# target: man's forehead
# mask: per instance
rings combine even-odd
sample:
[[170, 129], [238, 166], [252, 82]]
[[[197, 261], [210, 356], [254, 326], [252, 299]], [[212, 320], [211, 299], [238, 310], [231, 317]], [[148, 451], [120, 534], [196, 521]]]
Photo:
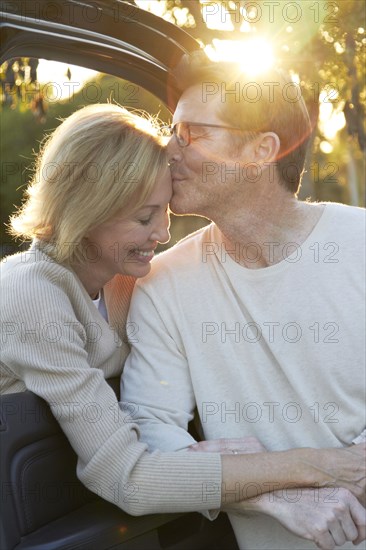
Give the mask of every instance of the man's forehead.
[[191, 121], [210, 122], [204, 118], [208, 114], [212, 123], [218, 118], [219, 109], [222, 107], [219, 94], [208, 96], [204, 92], [204, 83], [193, 86], [184, 91], [178, 102], [173, 118], [173, 122], [186, 121]]

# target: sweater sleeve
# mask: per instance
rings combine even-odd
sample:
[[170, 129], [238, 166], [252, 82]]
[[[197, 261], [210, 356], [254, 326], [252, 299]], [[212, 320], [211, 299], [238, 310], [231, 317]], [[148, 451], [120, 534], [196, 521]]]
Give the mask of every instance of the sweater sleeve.
[[221, 462], [219, 454], [175, 453], [147, 452], [147, 446], [138, 439], [139, 429], [128, 411], [124, 412], [120, 409], [116, 396], [105, 380], [103, 368], [91, 368], [87, 341], [94, 337], [80, 321], [70, 300], [71, 286], [76, 283], [73, 276], [65, 277], [54, 267], [46, 266], [43, 271], [38, 265], [34, 273], [31, 268], [18, 270], [4, 278], [2, 293], [2, 361], [17, 380], [23, 380], [27, 388], [47, 401], [78, 456], [77, 474], [80, 479], [91, 490], [133, 515], [163, 512], [174, 512], [199, 511], [220, 506], [221, 494]]

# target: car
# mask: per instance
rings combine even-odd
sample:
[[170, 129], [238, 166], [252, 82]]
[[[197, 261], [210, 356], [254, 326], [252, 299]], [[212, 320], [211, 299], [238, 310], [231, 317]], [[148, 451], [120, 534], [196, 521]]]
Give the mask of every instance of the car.
[[[129, 516], [116, 506], [103, 500], [79, 482], [76, 475], [76, 456], [46, 403], [30, 391], [0, 396], [1, 494], [2, 510], [0, 548], [4, 550], [26, 550], [81, 549], [169, 550], [237, 548], [235, 538], [225, 514], [220, 514], [216, 521], [210, 522], [198, 513], [153, 515], [141, 517]], [[183, 54], [200, 48], [198, 42], [181, 29], [132, 4], [118, 0], [46, 0], [29, 1], [1, 1], [0, 12], [1, 63], [17, 57], [41, 58], [81, 66], [121, 78], [144, 88], [170, 109], [174, 109], [178, 96], [171, 70]], [[108, 380], [118, 396], [119, 379]]]

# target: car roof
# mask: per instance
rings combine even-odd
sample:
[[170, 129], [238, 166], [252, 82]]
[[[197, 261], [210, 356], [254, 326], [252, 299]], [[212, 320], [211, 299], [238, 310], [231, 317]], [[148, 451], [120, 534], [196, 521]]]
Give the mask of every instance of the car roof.
[[144, 88], [156, 96], [173, 111], [178, 98], [178, 94], [172, 70], [183, 54], [191, 52], [200, 48], [199, 43], [184, 30], [130, 3], [119, 0], [84, 0], [40, 0], [27, 2], [5, 2], [0, 4], [0, 23], [1, 63], [13, 57], [33, 57], [53, 60], [85, 67], [126, 79]]

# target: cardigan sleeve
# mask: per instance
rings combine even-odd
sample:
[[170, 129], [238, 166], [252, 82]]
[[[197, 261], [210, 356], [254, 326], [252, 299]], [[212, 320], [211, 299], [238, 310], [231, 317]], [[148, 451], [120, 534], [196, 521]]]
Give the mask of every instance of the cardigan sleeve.
[[[81, 321], [84, 305], [81, 300], [78, 311], [69, 296], [77, 293], [75, 277], [60, 266], [40, 262], [34, 265], [8, 271], [2, 282], [2, 360], [15, 379], [23, 380], [27, 388], [47, 401], [78, 456], [77, 474], [81, 481], [93, 491], [133, 515], [166, 512], [202, 511], [221, 506], [221, 460], [218, 454], [147, 452], [147, 445], [138, 441], [139, 430], [129, 412], [120, 410], [116, 396], [104, 378], [103, 362], [98, 369], [91, 367], [88, 341], [95, 337]], [[94, 353], [105, 353], [105, 342], [101, 339]]]

